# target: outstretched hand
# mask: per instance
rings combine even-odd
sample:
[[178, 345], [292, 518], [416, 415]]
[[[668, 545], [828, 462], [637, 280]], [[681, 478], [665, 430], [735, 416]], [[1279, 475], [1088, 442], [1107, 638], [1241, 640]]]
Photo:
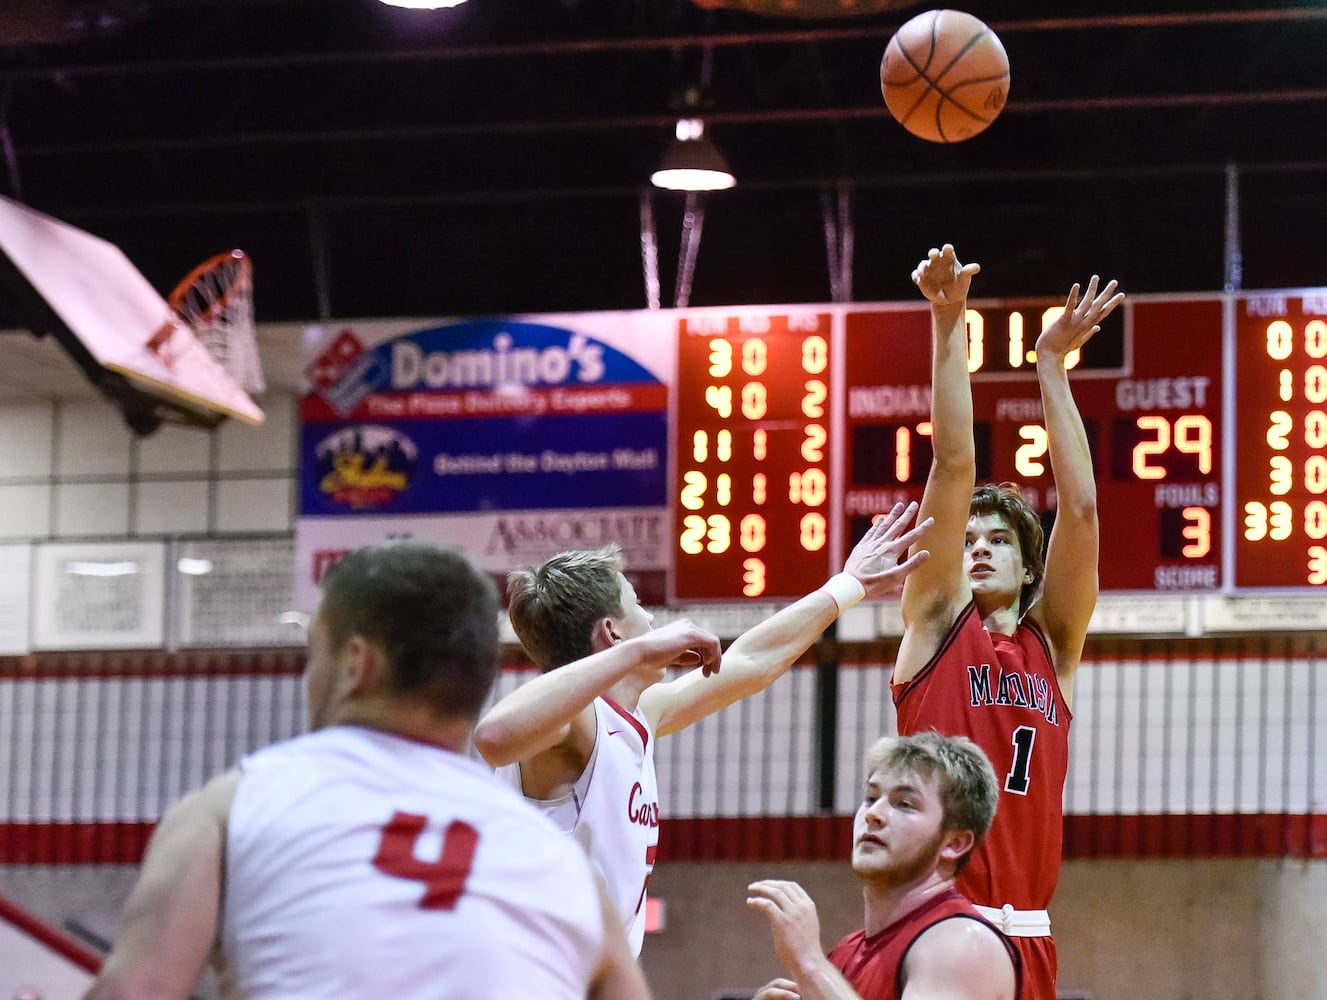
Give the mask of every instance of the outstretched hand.
[[643, 667], [662, 670], [669, 667], [702, 668], [705, 677], [718, 671], [722, 653], [721, 642], [717, 636], [687, 619], [683, 618], [626, 641], [638, 643], [643, 653]]
[[912, 280], [931, 303], [938, 305], [962, 304], [966, 302], [972, 278], [980, 271], [980, 265], [975, 263], [964, 265], [959, 262], [952, 244], [947, 243], [938, 249], [931, 247], [926, 258], [922, 260], [912, 274]]
[[890, 594], [899, 589], [907, 576], [930, 556], [929, 550], [921, 549], [904, 559], [909, 549], [935, 522], [930, 516], [910, 530], [906, 530], [917, 513], [918, 503], [912, 502], [905, 507], [900, 502], [886, 515], [878, 516], [845, 561], [844, 570], [858, 578], [865, 588], [867, 598], [879, 598]]
[[1100, 328], [1100, 323], [1124, 301], [1125, 293], [1116, 291], [1118, 282], [1112, 278], [1098, 294], [1099, 277], [1093, 274], [1081, 299], [1079, 283], [1075, 283], [1070, 290], [1063, 313], [1038, 336], [1035, 347], [1039, 359], [1043, 354], [1061, 360], [1071, 352], [1080, 349]]

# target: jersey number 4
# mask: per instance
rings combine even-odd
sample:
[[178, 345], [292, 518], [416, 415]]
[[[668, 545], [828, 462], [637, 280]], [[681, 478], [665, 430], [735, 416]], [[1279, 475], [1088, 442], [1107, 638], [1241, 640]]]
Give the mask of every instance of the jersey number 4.
[[415, 854], [415, 846], [428, 821], [428, 817], [397, 811], [383, 829], [381, 840], [373, 864], [380, 871], [390, 876], [421, 882], [426, 888], [419, 905], [421, 909], [453, 910], [463, 892], [470, 872], [479, 835], [477, 829], [462, 821], [454, 821], [445, 828], [441, 855], [434, 861], [420, 861]]

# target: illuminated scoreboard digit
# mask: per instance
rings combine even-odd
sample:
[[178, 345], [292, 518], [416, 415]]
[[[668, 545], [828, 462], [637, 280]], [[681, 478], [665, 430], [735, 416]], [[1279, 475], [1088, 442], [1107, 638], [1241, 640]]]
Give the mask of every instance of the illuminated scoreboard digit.
[[817, 588], [830, 574], [831, 340], [830, 315], [812, 312], [775, 315], [754, 312], [730, 316], [706, 314], [682, 318], [679, 330], [675, 433], [675, 481], [672, 498], [675, 539], [674, 596], [680, 602], [740, 598], [788, 599]]
[[1236, 438], [1235, 586], [1252, 588], [1321, 586], [1327, 585], [1327, 289], [1296, 294], [1270, 293], [1239, 297], [1235, 300]]
[[[1134, 302], [1114, 314], [1078, 357], [1070, 357], [1071, 385], [1092, 449], [1101, 531], [1100, 583], [1103, 590], [1218, 590], [1222, 585], [1222, 306], [1219, 298]], [[925, 307], [849, 313], [846, 318], [844, 545], [851, 544], [865, 530], [871, 516], [900, 500], [920, 499], [930, 467], [930, 313]], [[1036, 302], [975, 305], [966, 315], [978, 482], [1016, 481], [1049, 526], [1053, 521], [1056, 497], [1032, 349], [1039, 331], [1059, 313], [1063, 303]]]

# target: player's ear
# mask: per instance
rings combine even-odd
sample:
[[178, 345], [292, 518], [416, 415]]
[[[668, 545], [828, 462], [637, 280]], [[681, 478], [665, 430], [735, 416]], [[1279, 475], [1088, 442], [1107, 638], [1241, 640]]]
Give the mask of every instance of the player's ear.
[[616, 628], [616, 621], [611, 617], [606, 616], [596, 620], [591, 640], [592, 648], [597, 651], [609, 648], [622, 641], [623, 637]]
[[940, 859], [955, 864], [975, 847], [976, 837], [972, 830], [965, 830], [951, 829], [945, 831], [939, 855]]
[[378, 645], [357, 632], [349, 638], [341, 664], [341, 682], [348, 693], [363, 695], [374, 690], [383, 678], [387, 666], [384, 652]]

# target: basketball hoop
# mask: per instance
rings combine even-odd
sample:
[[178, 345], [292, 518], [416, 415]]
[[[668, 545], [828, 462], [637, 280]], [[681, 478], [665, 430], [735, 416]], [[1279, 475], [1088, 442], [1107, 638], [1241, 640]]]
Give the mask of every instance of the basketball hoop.
[[251, 259], [242, 251], [237, 249], [214, 256], [193, 269], [168, 296], [168, 304], [192, 330], [211, 355], [235, 382], [248, 393], [263, 392], [265, 385], [256, 339], [253, 300]]

